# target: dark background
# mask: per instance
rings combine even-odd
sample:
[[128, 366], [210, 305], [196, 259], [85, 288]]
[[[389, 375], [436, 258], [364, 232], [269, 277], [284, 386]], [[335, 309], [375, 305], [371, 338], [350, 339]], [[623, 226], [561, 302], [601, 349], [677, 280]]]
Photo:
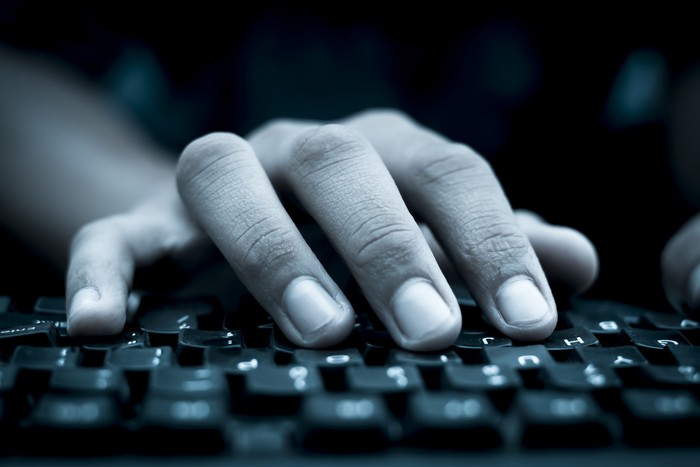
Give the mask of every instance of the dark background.
[[[573, 226], [590, 237], [601, 255], [601, 278], [589, 294], [654, 307], [666, 307], [659, 279], [659, 255], [665, 242], [694, 211], [675, 186], [667, 157], [666, 100], [679, 76], [698, 59], [696, 26], [689, 12], [640, 8], [639, 4], [589, 7], [512, 7], [501, 4], [488, 8], [467, 3], [457, 10], [442, 2], [405, 4], [378, 12], [372, 3], [298, 2], [292, 7], [272, 3], [256, 6], [198, 1], [149, 10], [135, 2], [65, 2], [5, 1], [0, 8], [2, 42], [63, 60], [100, 84], [131, 108], [152, 134], [177, 155], [189, 141], [214, 129], [244, 134], [275, 117], [334, 119], [371, 107], [396, 107], [449, 138], [469, 144], [491, 162], [514, 207], [534, 210], [553, 223]], [[27, 290], [62, 294], [62, 274], [47, 270], [8, 234], [3, 234], [0, 293], [14, 294], [18, 283]], [[647, 66], [647, 76], [661, 77], [645, 96], [649, 103], [633, 113], [612, 105], [622, 69], [632, 56]]]

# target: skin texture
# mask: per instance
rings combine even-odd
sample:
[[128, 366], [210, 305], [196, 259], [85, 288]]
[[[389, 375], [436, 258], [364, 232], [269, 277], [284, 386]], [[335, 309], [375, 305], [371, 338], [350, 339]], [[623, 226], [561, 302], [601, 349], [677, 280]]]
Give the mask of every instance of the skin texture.
[[[76, 335], [114, 334], [124, 328], [135, 272], [166, 257], [180, 263], [221, 253], [231, 268], [275, 320], [290, 341], [304, 347], [324, 347], [342, 341], [352, 330], [354, 315], [350, 303], [307, 244], [277, 194], [289, 191], [315, 220], [355, 276], [372, 307], [401, 347], [412, 350], [431, 350], [449, 347], [460, 330], [461, 314], [447, 277], [463, 278], [489, 320], [506, 335], [531, 341], [547, 337], [556, 325], [557, 311], [545, 273], [583, 291], [598, 275], [596, 250], [581, 233], [550, 225], [531, 213], [513, 212], [489, 164], [465, 144], [449, 140], [393, 109], [372, 109], [332, 122], [273, 120], [245, 137], [229, 133], [208, 134], [188, 144], [175, 164], [102, 94], [62, 68], [1, 51], [2, 65], [15, 78], [3, 80], [3, 96], [9, 96], [7, 110], [23, 108], [22, 118], [15, 118], [10, 133], [19, 137], [2, 141], [16, 157], [2, 159], [3, 200], [22, 200], [22, 205], [3, 203], [3, 218], [60, 267], [65, 267], [69, 334]], [[29, 174], [31, 167], [51, 167], [52, 183], [42, 184]], [[41, 133], [35, 138], [24, 137], [32, 127]], [[30, 232], [49, 233], [35, 239]], [[75, 113], [63, 111], [72, 102]], [[48, 130], [60, 124], [61, 134]], [[41, 242], [47, 235], [54, 243]], [[27, 190], [35, 196], [20, 196]]]

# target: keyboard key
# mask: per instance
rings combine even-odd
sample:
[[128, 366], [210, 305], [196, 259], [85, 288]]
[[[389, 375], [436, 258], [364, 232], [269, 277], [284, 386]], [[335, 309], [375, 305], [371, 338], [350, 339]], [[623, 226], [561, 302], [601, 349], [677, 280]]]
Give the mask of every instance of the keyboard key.
[[624, 441], [632, 445], [655, 446], [680, 445], [698, 445], [697, 427], [700, 422], [700, 402], [692, 393], [682, 390], [628, 389], [622, 392], [624, 435]]
[[612, 442], [612, 437], [605, 414], [589, 394], [544, 390], [546, 391], [523, 391], [516, 399], [516, 409], [522, 418], [522, 442], [525, 447], [568, 446], [599, 446], [608, 444]]
[[186, 366], [201, 366], [204, 362], [204, 349], [217, 347], [222, 348], [239, 349], [243, 346], [240, 331], [232, 330], [201, 330], [187, 328], [189, 329], [183, 329], [179, 332], [176, 353], [180, 364]]
[[21, 345], [50, 347], [56, 346], [59, 335], [55, 324], [53, 322], [46, 323], [19, 325], [6, 328], [0, 330], [0, 350], [13, 348]]
[[320, 451], [340, 451], [353, 452], [383, 449], [389, 446], [391, 426], [394, 422], [391, 417], [383, 399], [378, 396], [353, 393], [343, 394], [321, 394], [304, 399], [300, 413], [301, 427], [301, 433], [300, 437], [302, 446], [308, 449]]
[[466, 365], [462, 366], [448, 366], [443, 373], [443, 388], [472, 393], [484, 393], [488, 395], [499, 410], [504, 411], [509, 407], [517, 390], [524, 385], [518, 372], [510, 367], [503, 367], [496, 365]]
[[470, 364], [485, 363], [482, 350], [486, 347], [493, 347], [512, 346], [512, 339], [495, 332], [468, 330], [462, 330], [458, 336], [453, 346], [456, 351], [466, 363]]
[[536, 345], [531, 345], [512, 347], [486, 347], [484, 350], [487, 362], [502, 367], [507, 367], [519, 370], [535, 370], [545, 366], [554, 365], [555, 361], [543, 345], [538, 344]]
[[409, 398], [405, 420], [406, 432], [403, 440], [407, 445], [439, 448], [464, 449], [488, 449], [498, 446], [503, 442], [500, 431], [501, 415], [496, 409], [489, 398], [482, 394], [443, 391], [439, 393], [431, 392], [412, 394]]
[[575, 353], [580, 361], [600, 367], [617, 368], [635, 367], [648, 364], [647, 360], [636, 347], [630, 346], [622, 346], [618, 347], [580, 347], [575, 349]]
[[254, 414], [291, 414], [297, 412], [303, 397], [312, 394], [317, 394], [324, 390], [322, 379], [317, 367], [296, 365], [287, 367], [270, 367], [258, 368], [247, 373], [244, 378], [245, 387], [242, 395], [243, 399], [240, 404], [235, 407], [237, 411]]

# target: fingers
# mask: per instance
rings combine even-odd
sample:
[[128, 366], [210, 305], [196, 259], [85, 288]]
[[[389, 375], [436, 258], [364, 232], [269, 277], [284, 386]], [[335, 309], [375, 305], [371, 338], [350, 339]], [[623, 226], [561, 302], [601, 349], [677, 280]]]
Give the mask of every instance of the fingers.
[[193, 224], [176, 197], [167, 195], [164, 199], [157, 199], [130, 212], [105, 218], [86, 225], [75, 236], [72, 244], [66, 279], [67, 320], [69, 335], [91, 335], [116, 334], [123, 329], [127, 312], [127, 302], [136, 267], [147, 265], [164, 256], [182, 252], [201, 242], [204, 238], [200, 230]]
[[380, 153], [406, 200], [428, 223], [453, 260], [472, 293], [492, 324], [511, 337], [526, 340], [542, 339], [550, 334], [557, 322], [556, 306], [542, 268], [526, 235], [518, 223], [495, 176], [486, 161], [466, 146], [450, 142], [438, 135], [420, 127], [406, 118], [392, 113], [363, 114], [347, 122], [366, 136]]
[[286, 179], [298, 198], [320, 225], [345, 261], [362, 289], [367, 300], [399, 345], [410, 350], [427, 350], [447, 347], [455, 340], [461, 326], [461, 316], [457, 302], [418, 226], [406, 207], [392, 178], [379, 156], [364, 138], [339, 125], [326, 125], [304, 132], [292, 147]]
[[540, 262], [550, 281], [555, 281], [562, 284], [575, 293], [581, 293], [591, 287], [597, 278], [599, 269], [599, 262], [597, 252], [590, 240], [576, 230], [566, 227], [548, 224], [539, 216], [529, 211], [519, 210], [515, 212], [516, 220], [528, 238], [535, 251]]
[[669, 241], [662, 252], [661, 265], [665, 291], [670, 303], [679, 311], [684, 310], [698, 316], [700, 309], [700, 215], [697, 215], [684, 224], [681, 228]]
[[116, 334], [122, 330], [126, 319], [127, 299], [133, 278], [134, 268], [134, 259], [119, 225], [120, 220], [116, 216], [89, 224], [82, 229], [75, 237], [72, 246], [66, 284], [68, 334], [73, 335], [89, 335]]
[[246, 141], [232, 134], [215, 133], [196, 140], [185, 148], [177, 166], [177, 182], [182, 199], [252, 294], [271, 315], [289, 339], [300, 346], [315, 347], [331, 345], [344, 339], [352, 329], [354, 316], [351, 306], [343, 294], [321, 265], [282, 206], [257, 158]]
[[[597, 279], [599, 268], [598, 254], [590, 240], [581, 233], [571, 228], [548, 224], [538, 215], [529, 211], [517, 210], [514, 213], [517, 222], [531, 243], [544, 270], [550, 283], [555, 282], [564, 286], [568, 292], [581, 293], [589, 289]], [[421, 222], [420, 226], [424, 236], [445, 275], [452, 284], [459, 281], [458, 274], [447, 254], [427, 225]]]

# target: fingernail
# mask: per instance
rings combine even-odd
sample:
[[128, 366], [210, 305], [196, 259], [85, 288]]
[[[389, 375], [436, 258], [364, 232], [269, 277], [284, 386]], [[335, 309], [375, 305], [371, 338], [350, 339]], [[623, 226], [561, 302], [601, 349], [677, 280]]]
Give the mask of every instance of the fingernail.
[[449, 307], [434, 287], [427, 281], [423, 279], [414, 279], [406, 282], [399, 288], [391, 302], [391, 308], [399, 328], [403, 335], [409, 339], [417, 339], [425, 336], [452, 317]]
[[700, 265], [697, 265], [692, 271], [689, 276], [688, 281], [688, 289], [687, 298], [689, 307], [693, 310], [698, 310], [700, 307]]
[[290, 319], [302, 336], [312, 333], [338, 317], [342, 310], [341, 305], [331, 297], [325, 289], [316, 280], [305, 278], [291, 282], [284, 294], [283, 301]]
[[93, 287], [86, 287], [78, 290], [73, 296], [68, 310], [67, 323], [68, 327], [70, 328], [71, 321], [73, 317], [78, 310], [83, 310], [92, 308], [100, 299], [98, 291]]
[[517, 277], [509, 280], [501, 286], [496, 295], [496, 304], [502, 316], [507, 323], [513, 325], [524, 325], [537, 323], [543, 319], [550, 313], [550, 309], [549, 305], [542, 294], [533, 281], [525, 277]]

